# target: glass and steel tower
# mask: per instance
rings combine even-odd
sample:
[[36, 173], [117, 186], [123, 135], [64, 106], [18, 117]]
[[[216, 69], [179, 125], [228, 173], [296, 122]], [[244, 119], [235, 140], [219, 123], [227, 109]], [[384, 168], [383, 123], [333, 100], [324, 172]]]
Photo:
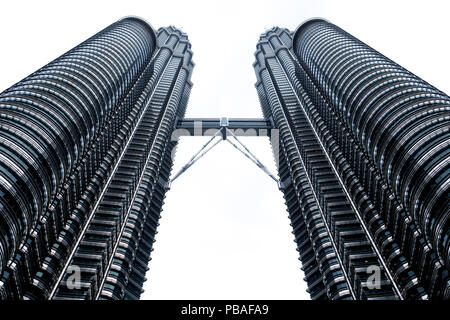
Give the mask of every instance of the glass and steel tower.
[[450, 297], [450, 97], [430, 85], [333, 24], [319, 18], [304, 22], [295, 32], [275, 27], [262, 35], [257, 45], [255, 68], [257, 79], [256, 86], [265, 118], [273, 122], [280, 134], [279, 161], [280, 188], [283, 190], [309, 292], [313, 299], [421, 299]]
[[[0, 94], [0, 299], [140, 299], [165, 194], [172, 181], [219, 142], [211, 143], [218, 136], [229, 142], [277, 182], [284, 195], [310, 295], [314, 299], [450, 299], [450, 97], [430, 85], [331, 23], [320, 19], [308, 20], [294, 32], [274, 27], [260, 37], [255, 55], [256, 86], [265, 119], [184, 118], [191, 87], [192, 55], [187, 35], [174, 27], [160, 28], [156, 33], [149, 24], [134, 16], [118, 21]], [[216, 133], [170, 181], [174, 149], [179, 136], [198, 131], [205, 135], [211, 130]], [[247, 134], [252, 129], [259, 137], [270, 135], [279, 173], [277, 180], [236, 136]]]
[[129, 17], [116, 22], [0, 94], [0, 299], [136, 299], [140, 296], [172, 164], [171, 153], [176, 142], [171, 136], [175, 119], [183, 117], [191, 87], [190, 77], [193, 67], [190, 45], [186, 34], [172, 27], [162, 28], [155, 32], [149, 24], [139, 18]]

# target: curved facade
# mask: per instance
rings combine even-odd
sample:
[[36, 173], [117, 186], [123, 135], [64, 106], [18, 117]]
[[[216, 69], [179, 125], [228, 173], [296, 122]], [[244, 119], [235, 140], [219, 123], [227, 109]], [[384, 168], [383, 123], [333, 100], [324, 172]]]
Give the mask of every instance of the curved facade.
[[450, 97], [435, 88], [340, 29], [324, 21], [310, 21], [297, 30], [294, 42], [295, 53], [307, 73], [351, 133], [359, 147], [365, 151], [383, 179], [390, 187], [409, 216], [423, 233], [428, 243], [434, 248], [442, 263], [450, 268], [450, 205], [449, 201], [450, 181]]
[[[190, 46], [186, 35], [173, 28], [160, 29], [157, 34], [143, 19], [128, 17], [116, 22], [0, 94], [0, 297], [5, 299], [80, 298], [139, 298], [146, 268], [165, 191], [164, 186], [156, 186], [157, 182], [168, 178], [172, 160], [167, 156], [175, 143], [170, 141], [171, 124], [176, 117], [184, 114], [191, 85], [189, 80], [192, 69]], [[60, 290], [73, 261], [78, 258], [77, 270], [81, 272], [81, 286], [66, 294]], [[127, 268], [113, 272], [123, 255], [130, 255]], [[125, 182], [120, 177], [131, 179], [126, 189], [119, 190]], [[123, 201], [122, 206], [113, 206], [118, 200]], [[135, 160], [136, 167], [126, 169]], [[119, 291], [115, 296], [107, 292]], [[142, 200], [140, 194], [148, 194]]]
[[[315, 299], [328, 298], [378, 299], [383, 298], [411, 299], [450, 298], [449, 266], [450, 206], [449, 200], [450, 182], [450, 98], [446, 95], [334, 25], [321, 19], [314, 19], [304, 23], [293, 33], [285, 29], [274, 28], [263, 34], [257, 46], [255, 69], [258, 78], [257, 87], [265, 117], [273, 119], [280, 132], [281, 148], [279, 172], [286, 200], [311, 296]], [[386, 286], [384, 290], [367, 288], [368, 279], [356, 280], [353, 275], [370, 274], [369, 270], [380, 270]], [[320, 238], [315, 234], [322, 229], [322, 243], [327, 243], [330, 253], [328, 261], [334, 261], [339, 271], [331, 283], [322, 253], [324, 248], [315, 244]], [[311, 205], [301, 204], [307, 197], [318, 212], [316, 223], [309, 226]], [[347, 293], [338, 295], [332, 283], [340, 280]], [[352, 254], [350, 247], [356, 248], [355, 239], [360, 247]], [[338, 200], [349, 206], [334, 205]], [[369, 262], [367, 253], [376, 260]], [[362, 242], [368, 243], [366, 248], [361, 247]], [[328, 177], [321, 182], [320, 175]]]
[[128, 19], [112, 25], [0, 94], [2, 165], [0, 172], [1, 204], [1, 228], [6, 231], [1, 233], [0, 250], [2, 254], [2, 268], [14, 253], [26, 236], [36, 225], [48, 207], [81, 160], [89, 151], [100, 130], [120, 98], [124, 96], [149, 61], [156, 46], [154, 33], [149, 26], [135, 19]]

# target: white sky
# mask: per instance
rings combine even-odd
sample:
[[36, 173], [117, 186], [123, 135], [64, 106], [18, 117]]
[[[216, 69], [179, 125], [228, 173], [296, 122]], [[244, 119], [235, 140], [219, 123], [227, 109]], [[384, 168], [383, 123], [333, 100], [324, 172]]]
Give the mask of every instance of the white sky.
[[[0, 92], [116, 20], [126, 15], [138, 15], [150, 22], [154, 28], [170, 25], [182, 28], [189, 36], [194, 54], [193, 88], [186, 117], [262, 117], [254, 85], [255, 79], [253, 68], [255, 46], [260, 35], [264, 30], [276, 25], [294, 30], [301, 22], [312, 17], [326, 18], [445, 92], [450, 93], [450, 66], [448, 33], [450, 26], [448, 1], [290, 1], [286, 0], [264, 1], [132, 1], [79, 1], [69, 3], [61, 1], [3, 1], [0, 5]], [[308, 299], [283, 199], [274, 182], [252, 163], [227, 144], [221, 143], [179, 178], [168, 192], [145, 286], [144, 299]], [[275, 168], [268, 140], [264, 138], [246, 138], [244, 143], [275, 173]], [[204, 142], [206, 138], [182, 138], [177, 154], [174, 171], [178, 170]]]

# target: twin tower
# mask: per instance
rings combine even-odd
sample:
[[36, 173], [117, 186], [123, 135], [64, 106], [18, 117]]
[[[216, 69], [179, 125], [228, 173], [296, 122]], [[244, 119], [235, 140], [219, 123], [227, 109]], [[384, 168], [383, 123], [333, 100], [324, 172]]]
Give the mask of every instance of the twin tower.
[[[256, 87], [264, 117], [259, 121], [209, 119], [203, 123], [224, 133], [260, 125], [269, 131], [277, 131], [277, 141], [272, 143], [278, 169], [278, 184], [284, 195], [311, 299], [450, 299], [450, 97], [435, 88], [331, 23], [320, 19], [304, 22], [295, 32], [279, 28], [268, 29], [259, 39], [255, 56]], [[190, 122], [184, 116], [192, 84], [190, 78], [193, 68], [191, 46], [186, 34], [173, 27], [154, 29], [140, 18], [128, 17], [114, 23], [0, 94], [0, 299], [140, 299], [165, 194], [170, 183], [173, 150], [178, 140], [174, 131]]]

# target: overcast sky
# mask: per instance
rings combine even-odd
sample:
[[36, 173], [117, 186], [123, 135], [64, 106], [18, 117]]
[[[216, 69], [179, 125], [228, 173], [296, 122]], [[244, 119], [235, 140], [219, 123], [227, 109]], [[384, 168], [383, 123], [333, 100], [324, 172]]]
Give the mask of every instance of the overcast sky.
[[[194, 54], [193, 88], [186, 117], [262, 117], [254, 86], [255, 77], [252, 65], [256, 42], [263, 31], [276, 25], [294, 30], [301, 22], [312, 17], [326, 18], [446, 93], [450, 93], [450, 68], [448, 32], [450, 28], [448, 1], [282, 1], [166, 1], [85, 1], [79, 0], [68, 4], [62, 1], [3, 1], [0, 5], [0, 92], [116, 20], [126, 15], [137, 15], [149, 21], [155, 29], [162, 26], [173, 25], [188, 33]], [[227, 144], [222, 142], [176, 181], [167, 195], [145, 286], [144, 299], [308, 299], [298, 257], [282, 195], [274, 182], [252, 163]], [[275, 167], [268, 139], [255, 137], [243, 139], [249, 148], [275, 173]], [[178, 170], [204, 142], [206, 138], [183, 138], [178, 148], [174, 171]]]

